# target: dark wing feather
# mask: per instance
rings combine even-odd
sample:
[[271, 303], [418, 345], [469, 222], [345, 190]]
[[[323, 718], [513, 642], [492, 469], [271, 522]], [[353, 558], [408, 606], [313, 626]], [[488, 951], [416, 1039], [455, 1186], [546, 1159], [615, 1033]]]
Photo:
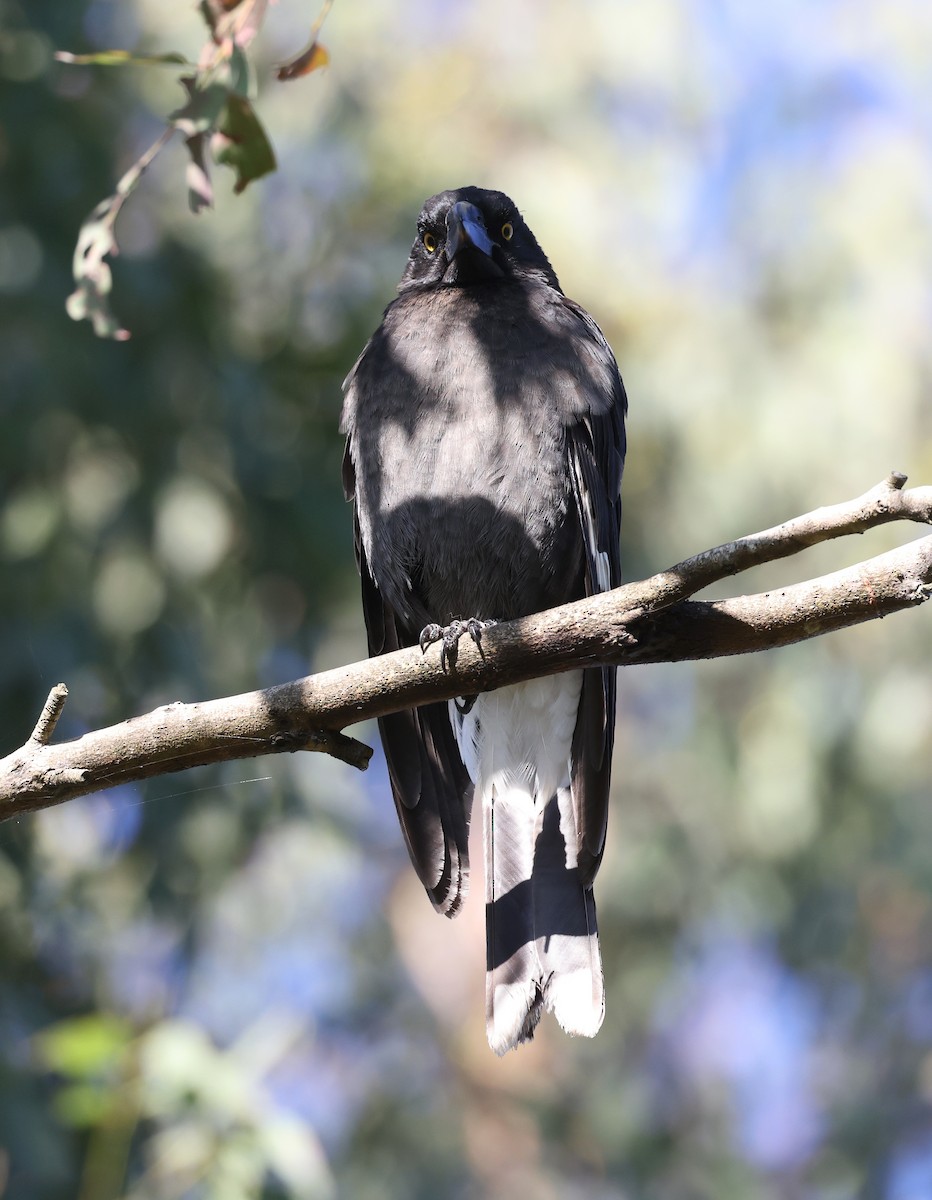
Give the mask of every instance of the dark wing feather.
[[[599, 397], [582, 419], [569, 427], [567, 447], [572, 488], [585, 552], [585, 593], [589, 595], [621, 585], [619, 537], [621, 517], [620, 487], [625, 454], [625, 392], [611, 350], [594, 321], [579, 306], [566, 301], [582, 322], [582, 335], [593, 340], [597, 352], [609, 363], [613, 386], [612, 397]], [[572, 752], [573, 769], [572, 790], [578, 833], [578, 863], [583, 884], [590, 886], [600, 864], [605, 841], [615, 717], [616, 667], [604, 667], [585, 670]]]
[[[472, 785], [461, 759], [445, 702], [387, 715], [378, 721], [397, 813], [412, 863], [434, 906], [449, 917], [457, 913], [467, 892], [469, 875], [468, 834]], [[370, 655], [379, 655], [417, 643], [417, 634], [406, 630], [380, 592], [369, 570], [357, 518], [354, 522], [356, 558], [362, 581], [362, 598]], [[343, 483], [348, 499], [355, 496], [355, 476], [348, 445], [343, 460]]]

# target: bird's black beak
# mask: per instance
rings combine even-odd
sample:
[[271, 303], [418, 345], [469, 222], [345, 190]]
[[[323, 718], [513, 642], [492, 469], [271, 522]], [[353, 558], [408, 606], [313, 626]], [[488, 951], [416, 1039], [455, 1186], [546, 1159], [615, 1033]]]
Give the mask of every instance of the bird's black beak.
[[452, 263], [457, 254], [466, 247], [471, 247], [491, 258], [494, 245], [487, 231], [482, 214], [476, 206], [466, 201], [459, 201], [450, 208], [446, 221], [447, 234], [446, 245], [446, 255], [448, 262]]

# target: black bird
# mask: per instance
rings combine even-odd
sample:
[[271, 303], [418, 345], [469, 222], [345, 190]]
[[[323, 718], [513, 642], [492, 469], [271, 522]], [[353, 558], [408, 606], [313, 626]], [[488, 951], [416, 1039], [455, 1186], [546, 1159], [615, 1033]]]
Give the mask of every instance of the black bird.
[[[485, 623], [516, 618], [619, 585], [620, 486], [625, 450], [625, 393], [612, 352], [593, 318], [563, 294], [552, 266], [512, 201], [501, 192], [466, 187], [440, 193], [425, 202], [399, 292], [344, 383], [344, 487], [355, 503], [355, 539], [371, 654], [442, 639], [445, 658], [455, 657], [456, 640], [465, 632], [480, 640]], [[380, 729], [398, 815], [415, 869], [438, 911], [454, 916], [468, 887], [468, 831], [473, 791], [483, 805], [487, 931], [487, 1029], [490, 1046], [500, 1054], [532, 1036], [543, 1008], [553, 1011], [567, 1033], [594, 1036], [603, 1021], [604, 993], [592, 884], [604, 849], [615, 707], [615, 668], [593, 667], [384, 717]]]

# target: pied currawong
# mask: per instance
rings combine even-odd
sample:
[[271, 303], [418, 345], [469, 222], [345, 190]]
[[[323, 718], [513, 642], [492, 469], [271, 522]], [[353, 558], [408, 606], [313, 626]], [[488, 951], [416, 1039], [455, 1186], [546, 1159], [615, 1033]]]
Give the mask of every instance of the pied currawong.
[[[563, 294], [551, 264], [510, 198], [499, 192], [464, 186], [427, 200], [397, 295], [346, 380], [342, 428], [347, 436], [343, 486], [354, 503], [356, 547], [371, 654], [440, 640], [445, 658], [455, 658], [456, 640], [465, 633], [480, 641], [485, 623], [516, 618], [619, 585], [620, 488], [625, 449], [625, 394], [614, 356], [593, 318]], [[592, 887], [605, 844], [615, 706], [615, 668], [592, 667], [386, 716], [379, 723], [397, 811], [413, 865], [437, 910], [453, 917], [469, 885], [468, 830], [474, 794], [483, 813], [487, 932], [487, 1029], [490, 1046], [500, 1054], [532, 1036], [543, 1009], [552, 1010], [567, 1033], [594, 1036], [603, 1021], [604, 990]]]

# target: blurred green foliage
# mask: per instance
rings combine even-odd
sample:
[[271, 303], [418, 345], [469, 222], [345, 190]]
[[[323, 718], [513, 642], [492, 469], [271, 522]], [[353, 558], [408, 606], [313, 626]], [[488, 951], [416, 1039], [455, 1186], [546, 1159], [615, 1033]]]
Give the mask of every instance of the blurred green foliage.
[[[685, 0], [551, 2], [341, 3], [327, 19], [330, 70], [278, 88], [271, 70], [307, 38], [308, 13], [290, 1], [274, 8], [256, 54], [259, 111], [280, 169], [196, 220], [187, 212], [181, 144], [161, 154], [120, 216], [114, 289], [131, 341], [103, 344], [63, 313], [77, 228], [182, 101], [170, 72], [56, 66], [53, 49], [196, 50], [202, 28], [188, 0], [8, 0], [0, 15], [0, 709], [8, 749], [26, 738], [50, 686], [63, 678], [72, 692], [59, 729], [65, 737], [168, 701], [227, 694], [364, 656], [348, 511], [340, 491], [339, 386], [400, 276], [418, 207], [430, 192], [468, 182], [504, 188], [520, 203], [569, 292], [594, 313], [617, 351], [632, 403], [623, 556], [628, 577], [644, 575], [701, 548], [862, 491], [896, 467], [922, 483], [932, 478], [930, 367], [932, 12], [919, 0], [799, 0], [777, 7]], [[609, 1012], [598, 1040], [580, 1044], [544, 1027], [534, 1045], [497, 1061], [483, 1041], [482, 912], [475, 902], [453, 923], [435, 917], [408, 867], [379, 761], [363, 777], [318, 755], [240, 763], [123, 788], [0, 826], [0, 1195], [13, 1200], [179, 1200], [190, 1197], [406, 1197], [912, 1200], [932, 1194], [932, 632], [924, 610], [766, 656], [623, 672], [611, 841], [598, 884]], [[855, 542], [820, 548], [739, 581], [747, 591], [822, 572], [915, 535], [892, 527]]]

